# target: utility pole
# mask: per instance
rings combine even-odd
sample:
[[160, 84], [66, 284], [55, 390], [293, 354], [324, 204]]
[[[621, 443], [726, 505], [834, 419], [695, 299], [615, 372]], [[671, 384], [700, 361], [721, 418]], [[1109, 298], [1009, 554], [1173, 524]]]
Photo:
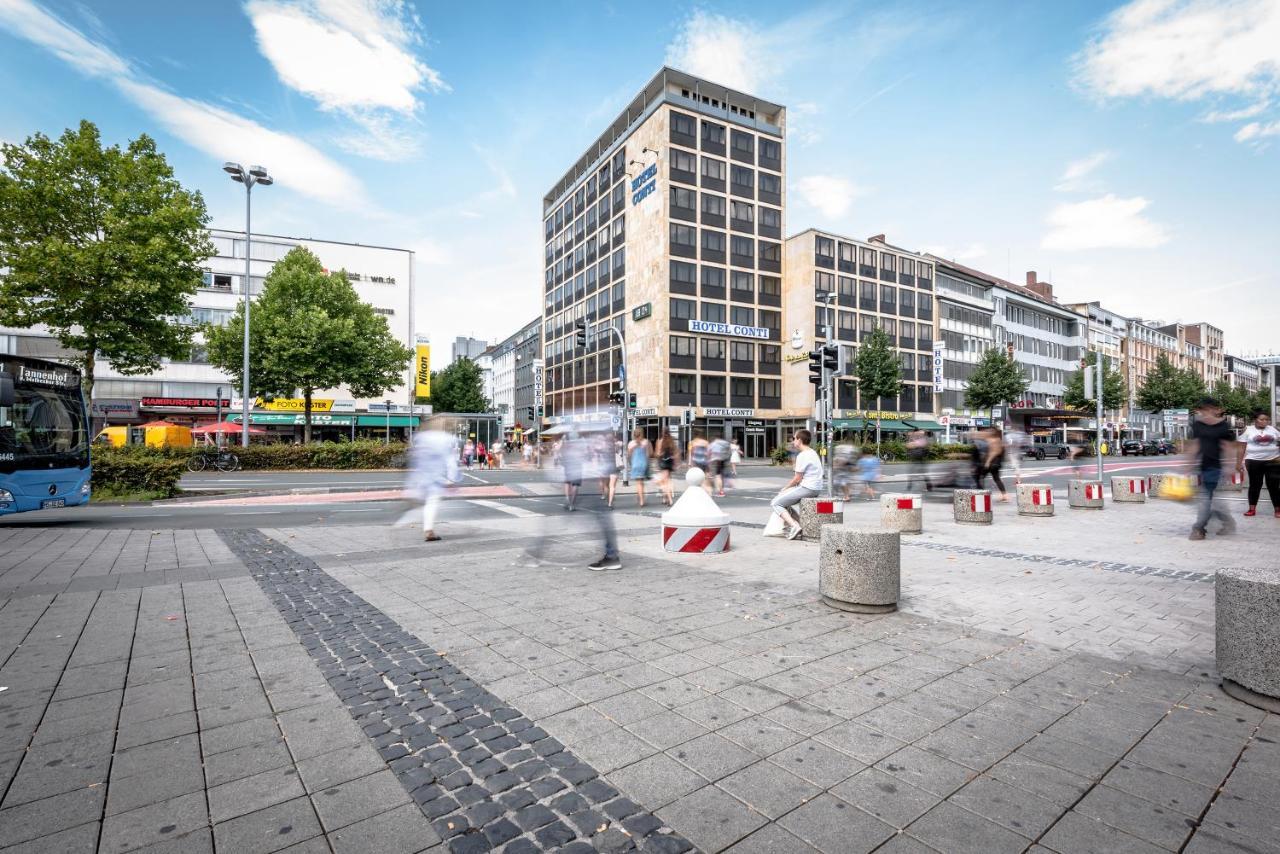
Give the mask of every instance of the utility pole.
[[1096, 398], [1096, 428], [1095, 451], [1097, 459], [1097, 478], [1100, 483], [1104, 480], [1104, 460], [1102, 452], [1103, 428], [1104, 384], [1105, 373], [1104, 368], [1105, 356], [1099, 351], [1095, 360], [1096, 376], [1095, 384]]
[[838, 397], [835, 392], [836, 371], [827, 369], [827, 354], [834, 343], [834, 334], [835, 306], [837, 294], [833, 291], [826, 294], [826, 321], [825, 330], [826, 344], [824, 348], [823, 363], [824, 382], [822, 387], [823, 393], [827, 398], [823, 413], [826, 420], [825, 439], [827, 476], [826, 480], [828, 497], [833, 497], [834, 455], [833, 451], [834, 431], [834, 410]]

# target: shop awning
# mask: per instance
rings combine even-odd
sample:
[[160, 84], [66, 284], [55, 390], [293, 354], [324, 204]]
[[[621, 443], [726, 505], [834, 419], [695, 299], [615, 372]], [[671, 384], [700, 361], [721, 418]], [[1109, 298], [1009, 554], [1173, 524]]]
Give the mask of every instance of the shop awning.
[[[353, 421], [357, 426], [378, 427], [417, 427], [419, 420], [418, 416], [393, 414], [389, 416], [380, 414], [324, 414], [312, 413], [312, 427], [333, 426], [351, 427]], [[305, 415], [296, 413], [271, 413], [255, 412], [250, 414], [250, 425], [302, 426], [305, 422]], [[239, 423], [242, 419], [241, 414], [230, 415], [229, 421]]]
[[[886, 419], [880, 422], [880, 428], [881, 432], [900, 432], [909, 431], [915, 428], [906, 422], [899, 420]], [[874, 430], [877, 423], [873, 420], [868, 420], [867, 425], [867, 430]]]
[[940, 432], [946, 428], [934, 421], [918, 420], [912, 420], [906, 423], [915, 429], [926, 431], [933, 431]]
[[858, 418], [851, 419], [835, 419], [833, 422], [834, 429], [841, 430], [860, 430], [864, 429], [865, 420]]

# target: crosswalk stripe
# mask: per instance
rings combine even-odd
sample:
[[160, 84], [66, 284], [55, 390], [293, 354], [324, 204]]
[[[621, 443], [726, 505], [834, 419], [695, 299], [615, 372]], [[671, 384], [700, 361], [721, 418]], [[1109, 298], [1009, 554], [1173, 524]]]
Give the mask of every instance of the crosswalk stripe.
[[519, 518], [536, 517], [541, 516], [546, 514], [541, 513], [508, 503], [490, 500], [478, 499], [472, 499], [467, 502], [471, 504], [496, 510]]

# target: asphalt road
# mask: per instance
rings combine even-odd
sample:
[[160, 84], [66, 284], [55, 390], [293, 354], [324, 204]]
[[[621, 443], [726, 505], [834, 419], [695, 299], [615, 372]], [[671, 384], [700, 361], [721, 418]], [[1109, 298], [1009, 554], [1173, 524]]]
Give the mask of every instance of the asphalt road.
[[[305, 504], [276, 503], [252, 506], [203, 503], [199, 499], [141, 504], [98, 504], [0, 517], [0, 526], [35, 527], [89, 526], [144, 529], [195, 528], [293, 527], [316, 524], [389, 524], [411, 509], [408, 502], [396, 500], [318, 501], [312, 493]], [[252, 493], [288, 494], [293, 490], [371, 491], [397, 489], [403, 485], [405, 472], [242, 472], [231, 474], [204, 473], [184, 477], [182, 486], [192, 495], [213, 497], [211, 491], [241, 495]], [[558, 497], [540, 496], [470, 499], [463, 497], [443, 502], [441, 520], [501, 520], [521, 515], [557, 516], [566, 512]], [[742, 466], [739, 474], [757, 482], [754, 488], [737, 490], [717, 502], [732, 515], [735, 507], [759, 506], [759, 501], [772, 496], [791, 474], [782, 467]], [[463, 486], [530, 484], [544, 482], [548, 473], [515, 469], [498, 471], [464, 470]], [[1176, 457], [1107, 459], [1107, 472], [1141, 475], [1168, 470], [1181, 463]], [[1061, 489], [1073, 475], [1072, 466], [1056, 461], [1025, 461], [1024, 480], [1033, 472], [1035, 479]], [[905, 465], [885, 465], [880, 490], [891, 490], [908, 477]], [[633, 510], [634, 496], [626, 493], [617, 500], [620, 513]], [[1080, 475], [1094, 478], [1096, 461], [1087, 459], [1080, 464]], [[598, 497], [590, 496], [580, 502], [586, 512], [600, 505]], [[1012, 472], [1005, 467], [1006, 486], [1012, 487]], [[936, 463], [930, 469], [936, 474], [946, 466]], [[661, 504], [651, 504], [649, 509], [660, 509]], [[771, 481], [766, 487], [758, 481]]]

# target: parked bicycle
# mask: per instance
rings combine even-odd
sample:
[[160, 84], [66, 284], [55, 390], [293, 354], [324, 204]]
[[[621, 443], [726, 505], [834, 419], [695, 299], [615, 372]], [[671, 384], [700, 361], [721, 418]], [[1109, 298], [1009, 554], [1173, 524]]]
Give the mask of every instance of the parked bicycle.
[[215, 452], [198, 452], [192, 455], [187, 464], [188, 470], [192, 472], [200, 472], [211, 466], [222, 472], [233, 472], [240, 469], [240, 461], [237, 455], [229, 451], [222, 450]]

